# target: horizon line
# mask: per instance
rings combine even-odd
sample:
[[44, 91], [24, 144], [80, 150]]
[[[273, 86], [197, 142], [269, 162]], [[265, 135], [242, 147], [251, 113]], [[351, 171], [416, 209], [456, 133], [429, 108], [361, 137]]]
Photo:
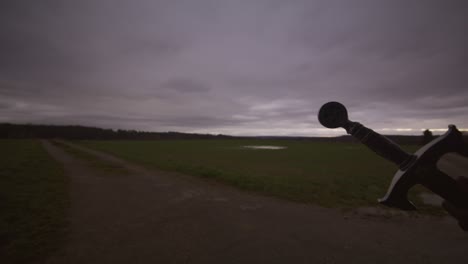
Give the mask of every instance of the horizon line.
[[[63, 124], [41, 123], [27, 122], [29, 123], [22, 123], [0, 122], [0, 126], [5, 124], [14, 125], [58, 126], [76, 126], [94, 128], [117, 131], [120, 130], [133, 131], [151, 133], [183, 133], [190, 134], [213, 135], [221, 135], [235, 137], [292, 137], [315, 138], [320, 137], [327, 138], [349, 136], [343, 129], [313, 128], [307, 130], [314, 130], [316, 133], [294, 133], [267, 134], [262, 133], [234, 132], [228, 133], [217, 131], [214, 128], [212, 131], [192, 130], [156, 130], [119, 128], [109, 128], [91, 125], [75, 124]], [[422, 132], [429, 129], [435, 135], [441, 135], [449, 129], [447, 128], [381, 128], [379, 129], [372, 129], [377, 132], [387, 132], [391, 131], [396, 132], [408, 132], [408, 134], [397, 134], [379, 133], [388, 136], [422, 136]], [[464, 134], [468, 132], [468, 128], [456, 128]], [[317, 133], [317, 131], [324, 131], [321, 133]], [[441, 132], [443, 133], [436, 133]]]

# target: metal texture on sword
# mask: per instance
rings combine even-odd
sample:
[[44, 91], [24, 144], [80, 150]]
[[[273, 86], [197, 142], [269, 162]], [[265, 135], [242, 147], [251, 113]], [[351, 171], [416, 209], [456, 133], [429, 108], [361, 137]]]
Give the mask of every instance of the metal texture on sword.
[[344, 128], [348, 133], [356, 138], [362, 143], [379, 155], [399, 166], [399, 170], [396, 172], [385, 196], [378, 200], [381, 204], [405, 210], [414, 210], [417, 208], [408, 200], [407, 195], [410, 188], [417, 184], [421, 184], [451, 203], [459, 207], [468, 208], [468, 194], [462, 190], [460, 188], [454, 179], [440, 171], [437, 167], [437, 162], [444, 154], [454, 152], [466, 157], [468, 157], [468, 146], [463, 140], [462, 133], [453, 125], [449, 125], [448, 131], [443, 135], [430, 142], [413, 154], [408, 153], [402, 149], [394, 142], [357, 122], [350, 121], [345, 106], [337, 102], [330, 102], [323, 105], [320, 110], [318, 116], [319, 122], [324, 126], [328, 128]]

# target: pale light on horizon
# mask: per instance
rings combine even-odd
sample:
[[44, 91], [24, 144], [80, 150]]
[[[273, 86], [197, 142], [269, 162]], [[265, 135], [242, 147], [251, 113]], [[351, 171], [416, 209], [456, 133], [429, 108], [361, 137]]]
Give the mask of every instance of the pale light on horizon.
[[[299, 129], [289, 128], [291, 129], [260, 129], [238, 130], [230, 128], [231, 129], [221, 129], [209, 131], [210, 130], [194, 130], [188, 131], [189, 133], [212, 134], [220, 134], [236, 136], [288, 136], [295, 137], [293, 136], [304, 137], [334, 137], [347, 135], [346, 131], [341, 128], [333, 129], [321, 128]], [[389, 128], [385, 128], [381, 129], [372, 129], [375, 131], [384, 135], [410, 135], [417, 136], [421, 135], [427, 129], [417, 128], [397, 128], [393, 129]], [[448, 131], [448, 128], [428, 128], [435, 135], [440, 135]], [[468, 132], [468, 128], [456, 128], [462, 132]]]

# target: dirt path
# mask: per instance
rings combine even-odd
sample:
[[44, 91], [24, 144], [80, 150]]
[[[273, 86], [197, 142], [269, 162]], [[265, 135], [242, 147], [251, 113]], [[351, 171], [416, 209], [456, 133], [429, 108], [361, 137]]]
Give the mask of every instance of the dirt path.
[[293, 203], [272, 198], [259, 196], [239, 191], [232, 188], [179, 174], [148, 170], [105, 154], [92, 151], [98, 157], [127, 168], [130, 173], [126, 174], [108, 175], [92, 167], [85, 161], [75, 158], [48, 142], [42, 142], [47, 151], [65, 166], [66, 174], [71, 178], [70, 236], [61, 253], [50, 259], [49, 263], [393, 263], [468, 263], [468, 235], [460, 231], [453, 220], [439, 218], [396, 216], [391, 218], [371, 217], [360, 214], [344, 213], [339, 210]]

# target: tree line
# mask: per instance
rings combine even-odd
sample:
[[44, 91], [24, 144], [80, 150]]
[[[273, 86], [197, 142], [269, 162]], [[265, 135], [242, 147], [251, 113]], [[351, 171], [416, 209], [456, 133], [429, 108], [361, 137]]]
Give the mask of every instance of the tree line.
[[146, 140], [169, 139], [206, 139], [227, 138], [231, 138], [230, 136], [222, 135], [198, 134], [174, 132], [150, 132], [131, 130], [125, 130], [119, 129], [117, 130], [75, 125], [47, 125], [25, 124], [14, 124], [4, 123], [0, 125], [0, 138], [14, 139], [37, 138], [51, 139], [52, 138], [58, 138], [74, 140], [82, 140], [86, 139], [93, 140]]
[[[239, 137], [217, 134], [219, 135], [172, 132], [151, 132], [132, 130], [126, 130], [118, 129], [118, 130], [76, 125], [49, 125], [27, 124], [20, 124], [0, 123], [0, 138], [13, 139], [39, 138], [50, 139], [57, 138], [75, 140], [154, 140], [177, 139], [248, 139], [248, 138], [278, 140], [304, 140], [322, 142], [353, 142], [357, 143], [356, 139], [350, 136], [343, 136], [331, 138], [311, 137], [296, 137], [274, 136], [244, 137]], [[429, 130], [425, 130], [422, 136], [413, 136], [391, 135], [387, 137], [399, 144], [406, 145], [419, 145], [426, 144], [437, 137]], [[467, 135], [464, 140], [468, 142]]]

